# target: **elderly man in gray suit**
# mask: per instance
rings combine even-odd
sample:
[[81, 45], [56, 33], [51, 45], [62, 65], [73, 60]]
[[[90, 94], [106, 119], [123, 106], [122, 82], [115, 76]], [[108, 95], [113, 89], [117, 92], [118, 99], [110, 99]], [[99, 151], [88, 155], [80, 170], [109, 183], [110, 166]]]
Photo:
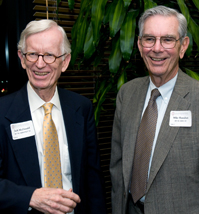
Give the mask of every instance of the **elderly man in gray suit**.
[[[186, 35], [187, 31], [187, 22], [184, 16], [173, 9], [162, 6], [158, 6], [145, 11], [139, 21], [139, 31], [138, 45], [140, 53], [149, 72], [149, 76], [141, 78], [137, 78], [123, 85], [117, 96], [117, 102], [113, 128], [111, 160], [110, 168], [112, 183], [112, 208], [113, 214], [199, 214], [199, 82], [193, 79], [181, 71], [179, 67], [179, 59], [182, 59], [189, 45], [189, 39]], [[153, 91], [157, 91], [155, 98], [150, 98]]]

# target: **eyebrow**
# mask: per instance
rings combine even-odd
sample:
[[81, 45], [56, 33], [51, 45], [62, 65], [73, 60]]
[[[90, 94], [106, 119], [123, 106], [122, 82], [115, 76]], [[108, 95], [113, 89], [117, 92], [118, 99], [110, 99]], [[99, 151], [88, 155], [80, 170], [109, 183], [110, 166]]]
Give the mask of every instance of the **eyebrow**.
[[[54, 54], [55, 53], [50, 52], [44, 52], [46, 53], [42, 53], [42, 55], [49, 54], [57, 56]], [[30, 53], [41, 54], [36, 51], [27, 51], [27, 53]]]
[[[176, 38], [176, 36], [171, 34], [167, 34], [163, 36], [160, 37], [169, 37]], [[144, 34], [143, 36], [155, 37], [159, 37], [157, 36], [155, 36], [151, 34]]]

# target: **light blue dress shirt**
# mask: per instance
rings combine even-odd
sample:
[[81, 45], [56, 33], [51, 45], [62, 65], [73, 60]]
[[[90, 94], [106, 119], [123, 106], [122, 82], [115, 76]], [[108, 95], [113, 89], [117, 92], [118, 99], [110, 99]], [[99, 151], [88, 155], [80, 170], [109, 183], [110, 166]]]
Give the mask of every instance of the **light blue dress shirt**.
[[[149, 177], [152, 160], [156, 144], [158, 136], [163, 119], [168, 105], [169, 101], [175, 85], [177, 79], [178, 73], [175, 77], [160, 87], [158, 89], [161, 95], [156, 100], [158, 111], [158, 117], [156, 126], [156, 130], [154, 139], [152, 147], [151, 155], [149, 163], [148, 177]], [[151, 95], [151, 91], [156, 88], [157, 88], [153, 83], [150, 77], [150, 82], [146, 97], [144, 106], [142, 114], [142, 116], [147, 106]], [[146, 196], [142, 197], [140, 201], [143, 202], [144, 202], [145, 198], [145, 197]]]

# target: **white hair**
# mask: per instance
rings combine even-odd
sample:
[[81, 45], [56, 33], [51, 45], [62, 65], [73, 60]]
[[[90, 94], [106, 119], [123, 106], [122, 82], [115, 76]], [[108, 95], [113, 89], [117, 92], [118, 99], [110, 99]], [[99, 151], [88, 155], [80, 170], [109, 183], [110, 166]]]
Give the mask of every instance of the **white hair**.
[[18, 50], [21, 50], [23, 53], [26, 49], [26, 40], [28, 36], [41, 32], [42, 32], [49, 29], [53, 27], [57, 27], [57, 28], [61, 33], [63, 37], [63, 41], [62, 41], [60, 49], [62, 53], [62, 54], [67, 53], [67, 54], [71, 53], [70, 43], [65, 32], [65, 30], [54, 21], [52, 20], [43, 19], [43, 20], [36, 21], [32, 21], [27, 24], [26, 28], [22, 31], [18, 45]]
[[151, 8], [145, 11], [141, 17], [140, 17], [138, 25], [139, 27], [139, 36], [142, 37], [143, 33], [144, 24], [147, 18], [158, 15], [165, 16], [175, 16], [177, 19], [179, 23], [179, 27], [178, 32], [182, 42], [183, 38], [187, 35], [187, 21], [183, 14], [179, 13], [177, 10], [164, 6], [160, 6], [162, 5]]

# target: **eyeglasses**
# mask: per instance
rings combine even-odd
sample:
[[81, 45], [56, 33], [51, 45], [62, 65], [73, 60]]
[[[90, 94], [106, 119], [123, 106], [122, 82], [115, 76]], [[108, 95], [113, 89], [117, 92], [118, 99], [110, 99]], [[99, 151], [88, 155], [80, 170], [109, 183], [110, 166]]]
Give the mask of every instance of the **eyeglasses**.
[[[177, 42], [178, 41], [183, 37], [180, 37], [180, 38], [176, 40], [175, 38], [166, 36], [162, 36], [164, 37], [160, 37], [160, 43], [163, 48], [167, 49], [171, 49], [175, 47]], [[154, 36], [143, 36], [140, 38], [141, 44], [142, 46], [146, 48], [151, 48], [155, 45], [157, 38]]]
[[65, 55], [66, 53], [63, 54], [59, 56], [56, 56], [52, 54], [46, 53], [43, 55], [32, 52], [28, 52], [26, 53], [22, 53], [26, 58], [29, 62], [33, 62], [33, 63], [37, 62], [37, 61], [39, 58], [39, 56], [42, 56], [43, 60], [46, 64], [53, 64], [51, 63], [55, 62], [56, 59], [61, 57]]

